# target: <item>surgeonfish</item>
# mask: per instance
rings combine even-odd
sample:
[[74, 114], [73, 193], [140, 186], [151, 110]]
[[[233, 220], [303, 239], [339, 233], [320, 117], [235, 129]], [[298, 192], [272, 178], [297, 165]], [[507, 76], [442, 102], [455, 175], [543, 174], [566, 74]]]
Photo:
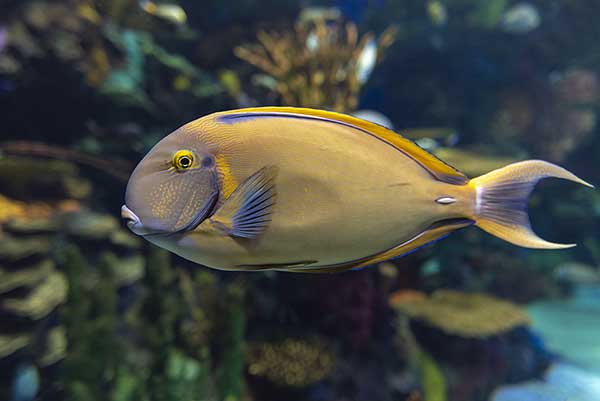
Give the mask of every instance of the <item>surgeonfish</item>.
[[136, 167], [128, 182], [122, 214], [131, 230], [157, 245], [199, 264], [222, 270], [278, 270], [300, 272], [333, 272], [360, 268], [406, 254], [462, 228], [474, 225], [504, 240], [523, 247], [552, 249], [567, 248], [575, 245], [551, 243], [540, 238], [531, 230], [526, 208], [529, 194], [541, 178], [556, 177], [591, 186], [565, 169], [545, 161], [529, 160], [509, 165], [476, 178], [471, 179], [402, 136], [376, 124], [343, 114], [310, 109], [286, 107], [260, 107], [214, 113], [186, 124], [157, 143]]

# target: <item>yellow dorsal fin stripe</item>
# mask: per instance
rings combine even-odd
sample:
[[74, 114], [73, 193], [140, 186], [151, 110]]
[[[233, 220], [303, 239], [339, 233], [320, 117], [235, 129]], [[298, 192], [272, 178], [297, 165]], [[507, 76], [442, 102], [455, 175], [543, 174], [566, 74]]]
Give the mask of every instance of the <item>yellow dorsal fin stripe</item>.
[[242, 113], [270, 113], [291, 114], [314, 117], [338, 122], [356, 127], [360, 130], [365, 131], [390, 144], [412, 158], [425, 168], [435, 177], [440, 180], [448, 183], [461, 185], [467, 183], [468, 179], [465, 175], [436, 157], [432, 154], [423, 149], [413, 142], [397, 133], [374, 123], [344, 114], [327, 111], [306, 108], [286, 107], [258, 107], [233, 110], [221, 113], [218, 115], [230, 115]]

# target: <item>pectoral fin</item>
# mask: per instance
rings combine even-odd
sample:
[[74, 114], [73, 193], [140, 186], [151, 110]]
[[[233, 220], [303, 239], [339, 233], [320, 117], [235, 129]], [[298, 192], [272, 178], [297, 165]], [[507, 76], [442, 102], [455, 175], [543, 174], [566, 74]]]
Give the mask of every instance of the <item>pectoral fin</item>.
[[241, 183], [210, 219], [214, 226], [224, 234], [241, 238], [254, 238], [266, 230], [271, 219], [276, 196], [275, 185], [275, 179], [277, 172], [277, 167], [269, 166], [261, 169]]

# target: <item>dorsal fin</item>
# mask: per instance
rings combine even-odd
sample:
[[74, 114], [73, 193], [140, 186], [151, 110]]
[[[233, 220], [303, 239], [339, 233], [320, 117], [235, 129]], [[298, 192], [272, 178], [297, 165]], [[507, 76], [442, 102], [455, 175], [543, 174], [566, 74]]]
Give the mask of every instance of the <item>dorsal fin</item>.
[[328, 121], [352, 127], [371, 135], [393, 146], [417, 162], [439, 180], [445, 182], [458, 185], [462, 185], [468, 183], [468, 178], [463, 174], [406, 138], [395, 132], [374, 123], [344, 114], [327, 111], [306, 108], [284, 107], [259, 107], [234, 110], [217, 113], [221, 121], [232, 122], [237, 118], [251, 117], [253, 115], [259, 116], [262, 114], [268, 116], [301, 116], [305, 118], [311, 118]]

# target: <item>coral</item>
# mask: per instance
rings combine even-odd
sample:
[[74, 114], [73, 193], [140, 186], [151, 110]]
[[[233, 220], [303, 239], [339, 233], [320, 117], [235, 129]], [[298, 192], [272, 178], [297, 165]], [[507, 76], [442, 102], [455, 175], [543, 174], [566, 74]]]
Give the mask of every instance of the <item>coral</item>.
[[115, 265], [111, 265], [112, 273], [114, 275], [115, 281], [118, 287], [123, 287], [131, 285], [139, 281], [144, 276], [146, 264], [145, 259], [140, 254], [116, 259]]
[[406, 303], [423, 301], [427, 299], [427, 295], [424, 293], [419, 291], [407, 289], [402, 289], [404, 290], [399, 290], [395, 292], [390, 295], [389, 300], [390, 305], [394, 307]]
[[213, 399], [211, 392], [210, 375], [210, 364], [188, 356], [179, 351], [173, 349], [169, 352], [166, 363], [166, 379], [168, 400]]
[[24, 348], [29, 344], [30, 340], [29, 336], [24, 334], [20, 334], [6, 335], [0, 334], [0, 358], [2, 358], [12, 354], [20, 349]]
[[591, 70], [582, 68], [573, 68], [556, 77], [553, 83], [556, 92], [560, 102], [572, 105], [591, 105], [598, 100], [600, 92], [600, 83], [597, 73]]
[[52, 273], [54, 269], [54, 263], [49, 260], [44, 260], [36, 265], [20, 269], [13, 272], [0, 268], [0, 294], [11, 291], [20, 287], [29, 287], [37, 285]]
[[[66, 162], [76, 163], [92, 167], [108, 174], [121, 181], [126, 181], [134, 167], [129, 161], [120, 159], [101, 157], [79, 150], [71, 149], [55, 145], [50, 145], [45, 143], [19, 140], [20, 141], [6, 141], [0, 143], [0, 149], [4, 154], [13, 156], [12, 165], [16, 165], [22, 169], [24, 164], [29, 160], [35, 167], [44, 164], [50, 168], [63, 170], [55, 177], [66, 179], [67, 189], [76, 191], [77, 197], [81, 198], [90, 192], [90, 184], [82, 180], [78, 177], [73, 177], [77, 172], [73, 165]], [[38, 159], [30, 159], [30, 157], [39, 157], [56, 159], [50, 162]], [[26, 166], [25, 169], [31, 169], [31, 166]], [[75, 196], [75, 194], [66, 193], [67, 195]], [[14, 158], [14, 156], [22, 156], [19, 158]], [[3, 170], [8, 166], [4, 165]]]
[[439, 329], [448, 334], [466, 338], [483, 338], [500, 334], [516, 327], [529, 324], [529, 318], [519, 307], [509, 302], [501, 300], [489, 295], [476, 293], [467, 293], [450, 290], [437, 290], [429, 298], [421, 300], [417, 299], [394, 304], [398, 310], [417, 320]]
[[334, 365], [334, 356], [328, 346], [321, 340], [307, 340], [290, 338], [276, 343], [258, 343], [249, 345], [248, 358], [248, 370], [251, 375], [265, 378], [281, 386], [300, 387], [306, 387], [323, 380], [332, 372]]
[[344, 112], [350, 112], [356, 109], [361, 88], [368, 78], [375, 63], [382, 60], [384, 52], [395, 41], [395, 29], [389, 27], [375, 42], [374, 33], [368, 33], [359, 38], [357, 26], [350, 22], [344, 25], [339, 22], [327, 24], [322, 20], [316, 20], [312, 26], [300, 23], [296, 24], [294, 31], [282, 32], [259, 32], [257, 36], [260, 44], [239, 46], [235, 50], [236, 56], [262, 70], [266, 75], [258, 79], [280, 95], [284, 105], [321, 108]]
[[423, 388], [424, 397], [423, 398], [424, 401], [446, 401], [447, 397], [446, 392], [446, 380], [440, 368], [434, 359], [424, 351], [420, 350], [419, 355], [419, 359], [421, 375], [421, 380]]
[[70, 214], [65, 218], [64, 229], [69, 233], [88, 239], [100, 239], [109, 237], [114, 232], [118, 230], [119, 226], [119, 221], [113, 216], [104, 214], [96, 213], [84, 210], [83, 212]]
[[61, 360], [66, 356], [67, 342], [65, 329], [59, 325], [49, 331], [46, 341], [46, 352], [40, 357], [39, 362], [41, 366], [49, 366]]
[[70, 246], [64, 252], [63, 263], [71, 288], [67, 303], [62, 310], [61, 314], [67, 338], [67, 353], [62, 368], [62, 378], [66, 400], [100, 400], [107, 399], [106, 393], [114, 388], [118, 371], [122, 372], [127, 366], [126, 356], [122, 351], [123, 343], [117, 332], [117, 304], [118, 300], [117, 285], [112, 268], [117, 262], [115, 256], [108, 253], [102, 256], [98, 266], [100, 278], [97, 284], [92, 289], [81, 280], [86, 273], [88, 264], [79, 250], [74, 246]]
[[32, 206], [26, 207], [26, 212], [38, 210], [37, 215], [32, 217], [47, 217], [50, 213], [47, 207], [42, 205], [44, 201], [54, 202], [69, 199], [87, 199], [91, 192], [91, 183], [80, 176], [79, 171], [74, 164], [60, 160], [49, 160], [27, 157], [15, 157], [11, 156], [0, 158], [0, 188], [2, 188], [2, 194], [15, 200], [32, 202]]
[[54, 272], [46, 277], [44, 281], [23, 298], [10, 298], [4, 299], [0, 307], [10, 313], [36, 320], [48, 315], [52, 310], [65, 301], [68, 289], [68, 284], [63, 274], [59, 272]]
[[507, 90], [500, 96], [497, 109], [491, 119], [489, 131], [499, 147], [506, 148], [515, 145], [515, 141], [520, 141], [541, 157], [557, 162], [563, 161], [589, 139], [597, 125], [597, 116], [596, 103], [600, 93], [600, 81], [596, 72], [590, 69], [572, 68], [564, 71], [552, 73], [547, 82], [537, 83], [526, 89], [515, 89]]
[[179, 285], [182, 297], [189, 314], [182, 321], [180, 327], [180, 334], [184, 342], [184, 346], [192, 355], [202, 359], [206, 358], [208, 353], [217, 313], [217, 305], [221, 295], [215, 276], [212, 272], [202, 270], [195, 272], [192, 277], [186, 270], [181, 270], [180, 273]]
[[101, 35], [98, 25], [81, 13], [71, 11], [90, 2], [83, 0], [69, 0], [61, 3], [38, 1], [27, 2], [21, 12], [21, 18], [14, 19], [7, 27], [5, 51], [0, 57], [0, 69], [5, 73], [17, 74], [25, 69], [30, 59], [55, 58], [62, 61], [76, 64], [81, 70], [86, 70], [93, 61], [88, 59], [86, 50], [99, 43]]

